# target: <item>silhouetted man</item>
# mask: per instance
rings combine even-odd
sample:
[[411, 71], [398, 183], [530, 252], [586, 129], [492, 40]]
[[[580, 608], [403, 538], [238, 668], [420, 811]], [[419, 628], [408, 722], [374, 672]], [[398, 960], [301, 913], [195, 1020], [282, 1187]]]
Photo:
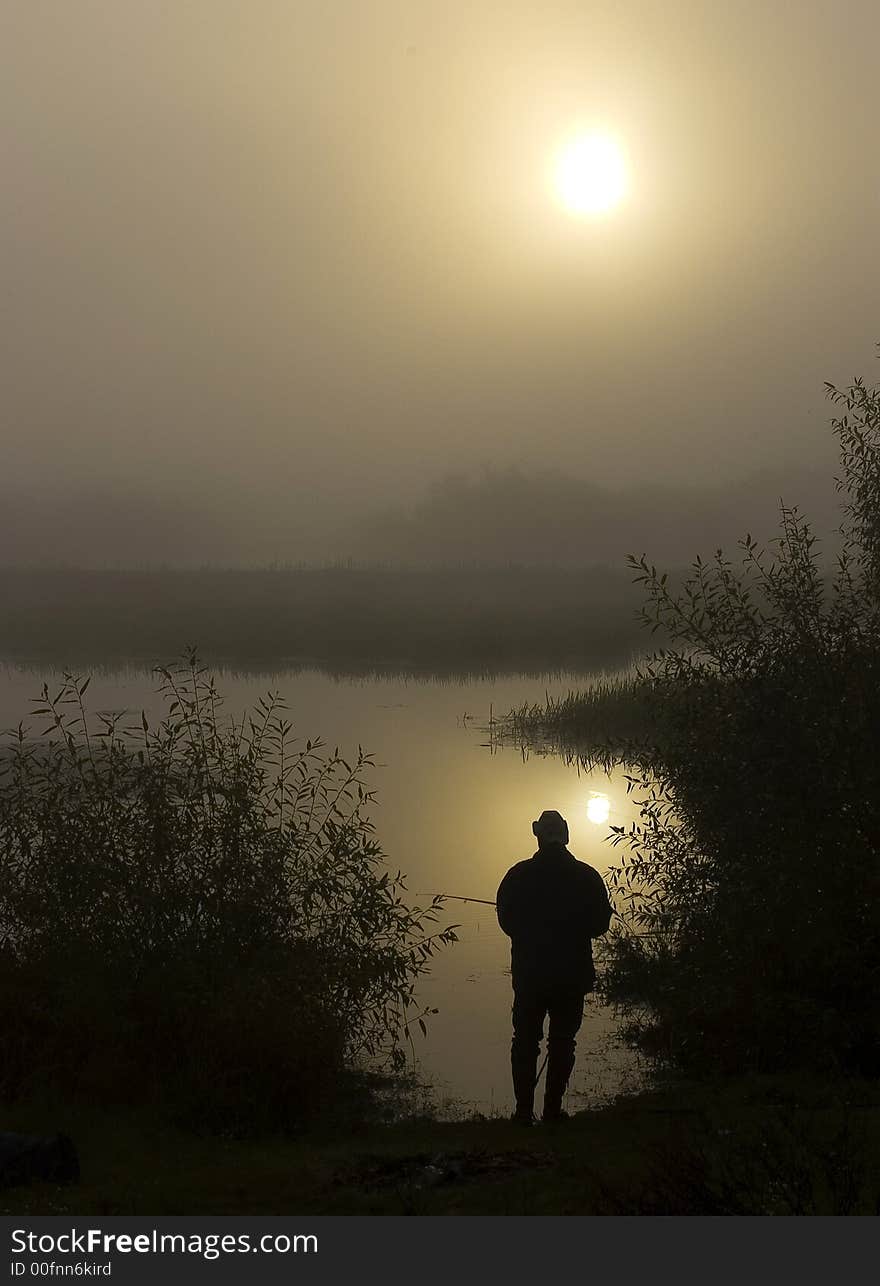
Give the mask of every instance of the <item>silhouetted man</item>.
[[510, 868], [496, 893], [499, 926], [511, 939], [511, 968], [514, 993], [511, 1060], [516, 1109], [512, 1120], [530, 1125], [533, 1119], [537, 1059], [546, 1017], [549, 1013], [548, 1058], [543, 1114], [544, 1122], [563, 1118], [562, 1100], [575, 1060], [576, 1035], [582, 1022], [585, 994], [593, 989], [595, 981], [591, 939], [607, 932], [612, 910], [602, 878], [591, 866], [577, 860], [568, 850], [568, 825], [557, 811], [546, 811], [531, 825], [539, 847], [533, 857]]

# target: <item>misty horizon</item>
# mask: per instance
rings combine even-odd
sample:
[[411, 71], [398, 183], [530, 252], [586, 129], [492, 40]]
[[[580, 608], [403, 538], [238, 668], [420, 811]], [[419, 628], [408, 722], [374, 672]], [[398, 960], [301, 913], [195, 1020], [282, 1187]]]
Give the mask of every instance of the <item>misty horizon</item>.
[[[871, 164], [880, 90], [872, 69], [880, 15], [867, 0], [799, 5], [796, 18], [777, 6], [642, 3], [625, 12], [564, 2], [413, 7], [398, 0], [298, 4], [204, 0], [173, 10], [89, 0], [71, 7], [13, 1], [5, 10], [0, 137], [8, 199], [2, 248], [4, 383], [2, 562], [259, 562], [397, 556], [398, 537], [434, 559], [450, 535], [433, 499], [444, 478], [514, 470], [529, 479], [549, 470], [575, 487], [630, 491], [667, 487], [676, 501], [654, 506], [660, 531], [604, 543], [603, 559], [638, 543], [660, 558], [730, 538], [734, 523], [707, 513], [670, 538], [667, 513], [703, 489], [718, 497], [732, 479], [781, 478], [794, 468], [831, 482], [836, 460], [821, 384], [870, 370], [878, 331], [877, 187]], [[574, 218], [547, 185], [552, 156], [574, 129], [597, 125], [621, 138], [631, 179], [625, 199], [607, 219]], [[491, 515], [484, 557], [522, 556], [499, 515]], [[571, 521], [535, 555], [570, 557]], [[793, 477], [781, 494], [809, 509]], [[734, 524], [760, 523], [762, 500]]]
[[447, 474], [418, 494], [393, 498], [372, 507], [347, 506], [338, 517], [276, 495], [263, 496], [254, 511], [240, 512], [231, 496], [160, 496], [135, 490], [25, 495], [0, 486], [0, 566], [150, 567], [252, 567], [340, 563], [399, 565], [487, 564], [624, 565], [627, 553], [647, 554], [653, 561], [679, 565], [722, 548], [730, 555], [747, 532], [768, 543], [777, 535], [780, 503], [796, 507], [812, 525], [822, 547], [833, 552], [844, 499], [836, 491], [832, 477], [801, 470], [761, 473], [709, 487], [667, 483], [611, 486], [545, 469], [531, 472], [487, 468], [476, 474]]

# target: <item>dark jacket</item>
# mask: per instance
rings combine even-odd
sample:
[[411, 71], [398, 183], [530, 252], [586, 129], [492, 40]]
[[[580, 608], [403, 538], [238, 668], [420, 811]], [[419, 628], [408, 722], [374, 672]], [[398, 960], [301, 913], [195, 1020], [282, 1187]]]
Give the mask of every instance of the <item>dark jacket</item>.
[[503, 878], [497, 894], [497, 914], [500, 927], [511, 939], [511, 968], [514, 987], [530, 986], [576, 988], [591, 991], [595, 982], [591, 938], [601, 936], [609, 927], [612, 910], [602, 878], [594, 868], [578, 860], [561, 844], [543, 845], [534, 856], [513, 866]]

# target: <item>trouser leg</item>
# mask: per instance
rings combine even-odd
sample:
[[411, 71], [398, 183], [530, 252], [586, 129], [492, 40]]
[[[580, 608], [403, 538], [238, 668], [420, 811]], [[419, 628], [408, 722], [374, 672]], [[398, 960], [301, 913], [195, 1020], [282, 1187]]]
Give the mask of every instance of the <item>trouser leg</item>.
[[581, 992], [555, 994], [549, 1003], [548, 1056], [543, 1115], [544, 1120], [558, 1118], [561, 1112], [563, 1097], [575, 1063], [576, 1035], [583, 1019], [584, 996]]
[[546, 1007], [539, 996], [527, 989], [517, 988], [514, 993], [513, 1016], [513, 1038], [511, 1048], [511, 1067], [517, 1117], [530, 1120], [533, 1114], [537, 1060], [542, 1037]]

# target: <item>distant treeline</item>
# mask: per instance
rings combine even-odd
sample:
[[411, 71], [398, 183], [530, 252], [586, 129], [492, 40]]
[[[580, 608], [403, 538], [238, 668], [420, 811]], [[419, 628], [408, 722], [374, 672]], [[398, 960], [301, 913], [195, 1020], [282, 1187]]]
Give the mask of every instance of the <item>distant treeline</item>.
[[[652, 559], [670, 567], [689, 562], [695, 552], [730, 546], [747, 531], [758, 537], [774, 534], [780, 498], [810, 514], [817, 533], [827, 540], [840, 520], [837, 494], [828, 478], [789, 464], [783, 474], [765, 470], [746, 477], [701, 482], [689, 476], [685, 461], [671, 461], [668, 477], [639, 483], [624, 474], [616, 480], [574, 476], [556, 469], [489, 468], [478, 474], [445, 475], [416, 488], [396, 486], [386, 495], [365, 487], [354, 496], [305, 491], [280, 468], [276, 477], [262, 480], [259, 490], [225, 489], [215, 479], [194, 495], [145, 488], [35, 489], [0, 482], [0, 550], [8, 563], [46, 567], [61, 564], [95, 567], [249, 567], [303, 562], [312, 567], [350, 558], [360, 565], [390, 562], [411, 567], [466, 562], [573, 567], [622, 566], [627, 552], [651, 551]], [[832, 563], [835, 551], [832, 538], [825, 553]]]
[[380, 567], [335, 566], [254, 570], [171, 570], [0, 569], [0, 658], [75, 666], [130, 661], [152, 663], [193, 643], [210, 662], [232, 662], [245, 668], [314, 666], [336, 673], [394, 672], [428, 674], [587, 671], [625, 665], [646, 641], [636, 619], [639, 597], [626, 568], [445, 567], [420, 570]]
[[774, 535], [781, 497], [810, 513], [816, 531], [828, 545], [826, 561], [832, 564], [836, 548], [831, 534], [840, 522], [837, 496], [829, 480], [795, 468], [782, 475], [767, 472], [697, 486], [685, 476], [638, 485], [628, 482], [615, 489], [606, 483], [550, 471], [526, 474], [516, 469], [491, 470], [478, 477], [450, 476], [438, 480], [423, 493], [378, 510], [358, 526], [359, 557], [425, 564], [478, 557], [485, 562], [574, 567], [588, 564], [623, 565], [627, 553], [650, 550], [652, 559], [670, 567], [689, 563], [697, 550], [710, 555], [718, 546], [731, 547], [747, 530], [758, 537]]

